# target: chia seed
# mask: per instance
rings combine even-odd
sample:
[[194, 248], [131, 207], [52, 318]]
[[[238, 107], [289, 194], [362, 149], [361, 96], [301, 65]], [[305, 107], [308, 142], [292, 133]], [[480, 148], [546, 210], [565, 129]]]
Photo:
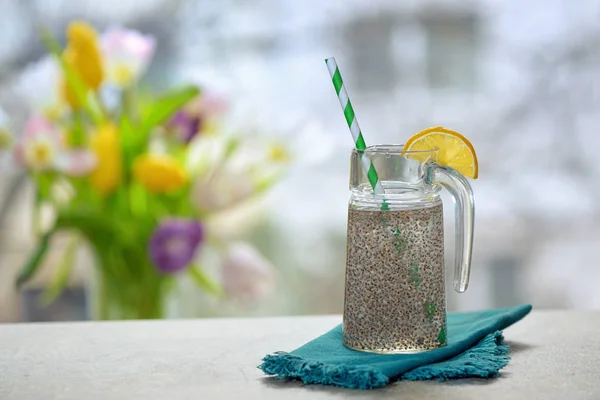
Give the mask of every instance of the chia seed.
[[350, 207], [348, 215], [346, 279], [344, 308], [343, 341], [346, 346], [356, 350], [381, 353], [412, 352], [433, 349], [446, 345], [446, 324], [444, 270], [443, 205], [438, 201], [427, 207], [397, 210], [369, 210]]

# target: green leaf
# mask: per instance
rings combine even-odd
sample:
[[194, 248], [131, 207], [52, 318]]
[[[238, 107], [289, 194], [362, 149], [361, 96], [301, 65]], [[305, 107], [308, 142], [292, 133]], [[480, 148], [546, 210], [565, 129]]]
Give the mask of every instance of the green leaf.
[[198, 95], [200, 91], [198, 87], [190, 85], [170, 91], [164, 94], [157, 99], [147, 108], [143, 114], [141, 129], [139, 133], [139, 141], [146, 143], [150, 131], [156, 126], [164, 122], [189, 101]]
[[241, 142], [242, 141], [238, 138], [230, 138], [227, 143], [226, 146], [225, 150], [224, 159], [226, 160], [231, 157], [240, 146]]
[[188, 270], [189, 275], [197, 286], [209, 294], [213, 295], [217, 297], [221, 297], [224, 295], [224, 291], [221, 285], [210, 277], [203, 269], [195, 266], [191, 266]]
[[37, 204], [41, 204], [43, 200], [50, 198], [52, 186], [54, 182], [54, 174], [50, 173], [42, 173], [35, 176], [37, 192], [37, 196], [36, 198]]
[[140, 185], [134, 182], [129, 186], [129, 203], [132, 215], [139, 217], [143, 216], [148, 215], [148, 194], [144, 188]]
[[101, 213], [85, 207], [80, 207], [61, 211], [56, 220], [55, 229], [72, 228], [80, 230], [84, 234], [91, 231], [109, 236], [114, 235], [115, 228], [112, 219], [103, 217]]
[[75, 147], [80, 147], [86, 144], [85, 141], [85, 130], [83, 124], [81, 112], [77, 111], [73, 111], [73, 129], [69, 137], [69, 145]]
[[38, 245], [19, 273], [16, 280], [16, 285], [17, 289], [18, 289], [32, 278], [38, 270], [41, 264], [41, 262], [48, 249], [50, 240], [55, 231], [51, 230], [41, 237], [39, 241]]
[[261, 194], [265, 192], [271, 188], [276, 183], [280, 180], [284, 173], [280, 171], [275, 171], [268, 174], [266, 174], [256, 179], [255, 184], [255, 190], [256, 194]]
[[70, 242], [65, 250], [59, 267], [51, 281], [43, 292], [41, 301], [43, 306], [48, 306], [57, 298], [58, 298], [65, 288], [74, 265], [75, 258], [80, 241], [76, 236]]
[[123, 170], [123, 180], [124, 184], [128, 184], [131, 180], [132, 166], [136, 156], [143, 150], [143, 144], [138, 141], [138, 132], [131, 120], [127, 115], [123, 115], [120, 120], [119, 126], [120, 146], [122, 150]]
[[122, 115], [119, 126], [119, 131], [120, 137], [121, 147], [125, 149], [125, 150], [130, 149], [135, 142], [136, 132], [130, 118], [126, 115]]

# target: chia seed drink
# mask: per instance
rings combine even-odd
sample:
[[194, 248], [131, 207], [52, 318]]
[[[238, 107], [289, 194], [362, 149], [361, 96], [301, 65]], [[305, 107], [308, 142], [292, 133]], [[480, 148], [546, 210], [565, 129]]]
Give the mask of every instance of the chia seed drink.
[[[443, 207], [439, 194], [442, 187], [447, 188], [455, 199], [456, 228], [455, 233], [455, 290], [462, 293], [466, 290], [468, 283], [472, 242], [474, 208], [471, 188], [465, 178], [453, 169], [436, 164], [437, 150], [417, 152], [404, 152], [401, 146], [369, 146], [365, 151], [354, 150], [351, 158], [350, 181], [351, 194], [348, 213], [346, 270], [343, 333], [343, 342], [347, 347], [361, 351], [380, 353], [418, 352], [442, 347], [447, 344], [445, 285]], [[365, 153], [376, 171], [385, 193], [376, 196], [362, 166], [362, 157]]]
[[430, 206], [412, 209], [392, 211], [349, 209], [348, 220], [346, 278], [343, 339], [346, 345], [354, 349], [385, 353], [434, 349], [446, 344], [446, 334], [443, 220], [442, 205], [439, 201]]

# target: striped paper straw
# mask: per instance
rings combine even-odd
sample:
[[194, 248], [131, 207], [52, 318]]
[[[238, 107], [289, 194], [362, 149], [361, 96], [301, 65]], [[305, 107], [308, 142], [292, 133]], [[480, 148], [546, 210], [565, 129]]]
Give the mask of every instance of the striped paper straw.
[[353, 138], [356, 148], [359, 152], [364, 170], [372, 187], [375, 194], [383, 194], [384, 192], [373, 164], [364, 152], [367, 147], [346, 90], [338, 67], [334, 57], [332, 57], [325, 60], [327, 66], [335, 89], [347, 123]]

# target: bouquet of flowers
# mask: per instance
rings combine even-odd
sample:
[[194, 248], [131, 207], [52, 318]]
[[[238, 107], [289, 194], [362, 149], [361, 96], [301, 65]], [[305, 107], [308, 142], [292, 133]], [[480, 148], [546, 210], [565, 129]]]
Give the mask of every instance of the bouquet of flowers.
[[[68, 278], [76, 245], [81, 239], [89, 244], [96, 259], [97, 317], [103, 319], [126, 318], [160, 318], [163, 314], [163, 303], [177, 276], [185, 273], [203, 290], [216, 296], [235, 296], [245, 299], [259, 295], [272, 283], [271, 265], [250, 244], [227, 241], [209, 230], [211, 218], [265, 192], [278, 180], [285, 168], [288, 153], [277, 144], [226, 132], [221, 128], [227, 107], [224, 101], [193, 86], [185, 86], [156, 96], [141, 88], [140, 79], [154, 54], [154, 38], [124, 28], [110, 28], [101, 35], [85, 22], [72, 22], [68, 28], [65, 48], [47, 33], [42, 36], [52, 58], [44, 62], [53, 67], [57, 101], [37, 111], [30, 117], [14, 150], [16, 161], [27, 169], [36, 189], [35, 215], [43, 208], [52, 210], [51, 226], [40, 229], [38, 244], [18, 276], [17, 285], [22, 285], [35, 274], [56, 233], [65, 230], [75, 233], [73, 245], [67, 246], [64, 260], [51, 287], [53, 297], [60, 292]], [[199, 253], [210, 242], [221, 257], [220, 279], [196, 264]]]

